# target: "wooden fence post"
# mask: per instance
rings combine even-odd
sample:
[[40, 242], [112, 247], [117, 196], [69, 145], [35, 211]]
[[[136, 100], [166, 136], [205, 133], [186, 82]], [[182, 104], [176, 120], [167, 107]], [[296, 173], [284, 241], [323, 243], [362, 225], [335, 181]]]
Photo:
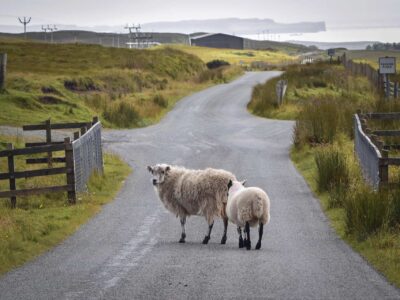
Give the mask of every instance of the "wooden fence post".
[[[46, 129], [46, 141], [47, 145], [51, 145], [52, 141], [51, 132], [51, 120], [49, 119], [45, 121]], [[48, 162], [48, 167], [51, 168], [52, 166], [52, 152], [48, 152], [47, 154]]]
[[[13, 154], [10, 154], [8, 157], [8, 171], [10, 175], [9, 183], [10, 191], [15, 191], [16, 189], [16, 181], [14, 175], [15, 169], [14, 162], [14, 158]], [[16, 207], [16, 198], [17, 197], [14, 196], [10, 197], [11, 203], [11, 207], [14, 208]], [[14, 149], [13, 144], [9, 143], [11, 144], [7, 144], [7, 150], [12, 150]]]
[[71, 204], [75, 204], [76, 202], [75, 182], [74, 167], [73, 150], [71, 142], [69, 137], [68, 137], [64, 139], [65, 147], [65, 155], [66, 161], [67, 175], [66, 173], [67, 181], [67, 185], [73, 186], [73, 191], [69, 190], [68, 193], [68, 200]]
[[80, 132], [78, 131], [76, 132], [74, 132], [74, 140], [76, 140], [80, 138]]
[[0, 53], [0, 91], [4, 89], [5, 89], [6, 70], [7, 60], [7, 53]]
[[379, 170], [380, 184], [384, 184], [383, 185], [387, 184], [389, 180], [388, 175], [389, 175], [388, 168], [388, 162], [387, 158], [388, 158], [389, 151], [385, 149], [384, 149], [382, 150], [381, 151], [382, 157], [380, 160], [379, 166]]
[[80, 128], [82, 129], [80, 130], [81, 132], [81, 136], [85, 134], [87, 131], [87, 127], [85, 126]]
[[95, 125], [99, 120], [98, 116], [94, 116], [92, 121], [92, 125]]
[[394, 85], [394, 97], [396, 100], [399, 96], [399, 82], [396, 82]]

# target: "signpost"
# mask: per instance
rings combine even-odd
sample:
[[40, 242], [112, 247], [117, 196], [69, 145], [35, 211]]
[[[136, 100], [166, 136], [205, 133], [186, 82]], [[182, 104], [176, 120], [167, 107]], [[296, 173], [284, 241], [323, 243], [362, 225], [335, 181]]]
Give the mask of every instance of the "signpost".
[[389, 75], [392, 74], [396, 74], [396, 58], [394, 57], [382, 57], [380, 58], [379, 59], [379, 74], [381, 74], [384, 76], [385, 92], [387, 98], [391, 97], [390, 96], [390, 82]]
[[327, 50], [328, 56], [330, 56], [330, 62], [332, 65], [332, 59], [335, 54], [335, 49], [331, 49], [333, 48]]

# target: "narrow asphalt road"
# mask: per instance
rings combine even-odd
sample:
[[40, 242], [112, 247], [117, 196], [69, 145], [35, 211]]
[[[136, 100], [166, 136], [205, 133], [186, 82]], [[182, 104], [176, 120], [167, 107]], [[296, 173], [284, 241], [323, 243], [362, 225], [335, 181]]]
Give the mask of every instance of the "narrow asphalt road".
[[[135, 169], [116, 200], [59, 246], [30, 263], [0, 278], [0, 299], [213, 299], [217, 298], [322, 299], [400, 299], [400, 291], [392, 286], [333, 233], [316, 199], [289, 159], [293, 123], [261, 119], [251, 115], [245, 110], [254, 85], [278, 75], [278, 72], [249, 73], [232, 83], [213, 87], [185, 98], [158, 124], [147, 128], [134, 130], [108, 131], [104, 133], [104, 146], [120, 155]], [[203, 218], [193, 217], [187, 221], [187, 244], [179, 244], [180, 222], [164, 209], [155, 195], [146, 166], [159, 162], [182, 165], [193, 168], [217, 167], [232, 171], [241, 179], [248, 179], [248, 184], [263, 187], [271, 197], [271, 223], [265, 227], [263, 245], [261, 251], [248, 251], [238, 248], [235, 226], [229, 226], [227, 245], [219, 244], [223, 227], [221, 220], [217, 220], [209, 245], [200, 244], [207, 227]]]

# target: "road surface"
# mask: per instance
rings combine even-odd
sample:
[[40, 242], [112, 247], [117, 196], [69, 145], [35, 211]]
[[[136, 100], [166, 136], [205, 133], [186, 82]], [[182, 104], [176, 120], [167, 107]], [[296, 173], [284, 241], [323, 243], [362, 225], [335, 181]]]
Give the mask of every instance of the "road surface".
[[[200, 299], [231, 298], [250, 299], [258, 298], [281, 299], [400, 299], [400, 291], [392, 286], [334, 233], [307, 185], [289, 159], [293, 122], [268, 120], [252, 116], [245, 110], [253, 86], [280, 74], [277, 72], [250, 73], [231, 83], [213, 87], [185, 98], [158, 125], [136, 130], [108, 131], [104, 133], [104, 147], [120, 155], [135, 169], [115, 201], [105, 206], [102, 212], [82, 227], [62, 244], [30, 263], [0, 278], [0, 299]], [[259, 251], [239, 249], [235, 226], [229, 225], [227, 245], [220, 244], [223, 228], [221, 220], [216, 221], [209, 245], [200, 244], [207, 230], [205, 219], [191, 216], [187, 223], [186, 244], [179, 244], [180, 222], [164, 209], [154, 192], [146, 166], [159, 162], [183, 165], [192, 168], [214, 167], [227, 169], [235, 173], [239, 179], [248, 179], [248, 184], [263, 187], [271, 197], [271, 223], [264, 228], [263, 248]], [[253, 231], [254, 247], [257, 233]]]

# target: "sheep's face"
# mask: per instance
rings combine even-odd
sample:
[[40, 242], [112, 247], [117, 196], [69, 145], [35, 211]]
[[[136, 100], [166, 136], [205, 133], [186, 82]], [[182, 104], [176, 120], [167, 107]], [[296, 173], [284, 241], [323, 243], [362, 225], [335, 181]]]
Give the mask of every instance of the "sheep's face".
[[244, 185], [246, 182], [246, 180], [239, 182], [241, 181], [234, 181], [230, 180], [228, 184], [228, 202], [233, 197], [241, 190], [245, 188]]
[[169, 165], [165, 164], [158, 164], [154, 166], [148, 166], [148, 170], [152, 175], [152, 184], [155, 186], [157, 186], [163, 183], [164, 182], [167, 175], [171, 168]]

